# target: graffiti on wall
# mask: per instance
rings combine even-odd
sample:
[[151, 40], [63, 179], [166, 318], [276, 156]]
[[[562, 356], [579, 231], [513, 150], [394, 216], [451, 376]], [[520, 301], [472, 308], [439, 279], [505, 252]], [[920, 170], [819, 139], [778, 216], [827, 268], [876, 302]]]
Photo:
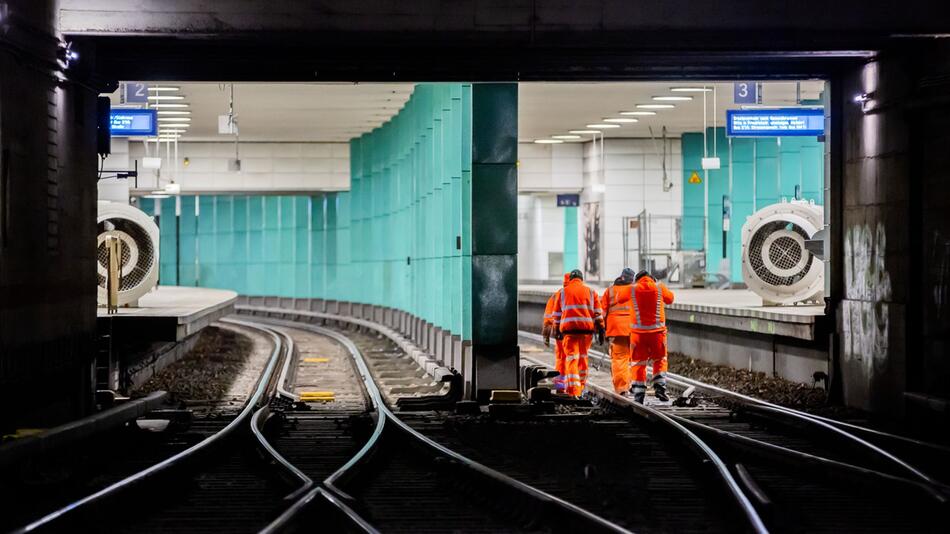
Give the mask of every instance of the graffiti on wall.
[[933, 237], [929, 266], [933, 275], [932, 293], [935, 323], [947, 328], [950, 308], [950, 238], [945, 237], [937, 230]]
[[892, 294], [891, 280], [885, 264], [886, 246], [886, 235], [884, 226], [878, 222], [873, 231], [868, 224], [852, 226], [846, 233], [844, 243], [844, 258], [846, 298], [842, 304], [843, 316], [842, 326], [843, 346], [843, 360], [863, 369], [868, 384], [875, 375], [883, 371], [887, 362], [890, 327], [889, 304]]

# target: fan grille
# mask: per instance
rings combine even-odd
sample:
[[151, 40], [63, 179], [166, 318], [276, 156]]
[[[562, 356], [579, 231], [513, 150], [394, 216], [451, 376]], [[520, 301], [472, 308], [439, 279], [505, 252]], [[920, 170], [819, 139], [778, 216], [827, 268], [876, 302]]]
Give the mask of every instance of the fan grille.
[[769, 248], [768, 252], [771, 262], [777, 267], [781, 269], [790, 269], [796, 266], [801, 259], [802, 253], [801, 248], [795, 240], [787, 236], [783, 236], [776, 239]]
[[798, 282], [808, 273], [811, 268], [814, 257], [805, 251], [796, 240], [788, 236], [782, 236], [772, 241], [767, 252], [770, 261], [777, 267], [781, 269], [792, 269], [801, 261], [803, 254], [807, 254], [807, 259], [800, 270], [790, 275], [785, 276], [775, 273], [763, 260], [762, 248], [770, 235], [778, 231], [785, 230], [793, 232], [799, 235], [804, 239], [808, 239], [808, 235], [800, 226], [784, 221], [775, 221], [766, 224], [757, 230], [750, 240], [748, 258], [751, 267], [756, 276], [765, 283], [772, 286], [790, 286]]
[[[131, 259], [131, 251], [127, 243], [123, 242], [120, 270], [124, 273], [119, 288], [120, 292], [129, 290], [141, 284], [146, 278], [153, 264], [154, 253], [152, 241], [146, 230], [134, 222], [124, 218], [111, 218], [99, 222], [97, 230], [99, 234], [112, 230], [116, 230], [126, 233], [132, 240], [138, 251], [137, 263], [129, 269], [128, 263]], [[97, 255], [97, 260], [102, 268], [98, 274], [98, 285], [105, 288], [106, 280], [101, 271], [108, 272], [108, 251], [104, 242], [98, 246]]]

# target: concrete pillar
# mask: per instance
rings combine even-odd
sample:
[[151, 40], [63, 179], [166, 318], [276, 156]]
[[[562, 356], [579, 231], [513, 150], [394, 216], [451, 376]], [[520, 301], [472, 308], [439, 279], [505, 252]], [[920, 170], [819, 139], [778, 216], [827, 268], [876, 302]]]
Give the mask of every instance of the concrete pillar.
[[95, 220], [96, 204], [95, 92], [76, 82], [87, 83], [83, 72], [90, 70], [91, 56], [67, 69], [56, 67], [58, 34], [55, 25], [58, 3], [50, 0], [7, 0], [0, 56], [0, 276], [0, 406], [0, 432], [23, 426], [43, 426], [79, 416], [90, 409], [92, 400], [92, 366], [96, 328]]
[[517, 102], [518, 89], [516, 83], [476, 83], [472, 87], [471, 263], [471, 327], [473, 347], [475, 394], [482, 400], [494, 389], [516, 389], [518, 383], [519, 351], [517, 341]]
[[[569, 272], [580, 267], [578, 252], [578, 224], [577, 207], [565, 207], [563, 210], [564, 223], [563, 268], [564, 272]], [[549, 277], [560, 278], [560, 273], [549, 273]]]
[[833, 267], [844, 279], [832, 279], [832, 295], [841, 299], [838, 313], [840, 386], [843, 399], [849, 405], [893, 416], [928, 412], [946, 421], [950, 385], [950, 367], [946, 363], [946, 342], [950, 335], [950, 192], [947, 177], [950, 160], [947, 150], [946, 120], [950, 119], [950, 106], [947, 102], [950, 46], [937, 41], [881, 53], [845, 78], [835, 95], [842, 110], [844, 166], [842, 170], [841, 225], [836, 232], [840, 245]]

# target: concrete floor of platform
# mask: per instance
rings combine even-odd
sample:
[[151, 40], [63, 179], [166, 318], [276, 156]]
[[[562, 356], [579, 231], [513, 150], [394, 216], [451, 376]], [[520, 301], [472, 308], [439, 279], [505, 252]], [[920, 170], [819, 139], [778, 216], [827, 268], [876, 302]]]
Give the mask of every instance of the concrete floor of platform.
[[[726, 308], [731, 309], [806, 317], [811, 317], [824, 315], [824, 307], [820, 305], [770, 306], [763, 306], [761, 297], [750, 290], [742, 289], [717, 290], [713, 289], [683, 289], [671, 288], [675, 296], [675, 301], [671, 308], [686, 307]], [[551, 294], [560, 286], [553, 285], [519, 285], [519, 293], [528, 293]], [[604, 288], [596, 284], [591, 285], [601, 293]]]
[[207, 312], [233, 304], [237, 297], [237, 292], [227, 290], [193, 287], [169, 286], [158, 286], [155, 290], [148, 293], [139, 299], [138, 306], [134, 307], [120, 307], [117, 314], [108, 314], [105, 307], [97, 307], [97, 317], [116, 316], [126, 317], [130, 316], [147, 317], [179, 317], [185, 319], [197, 313]]

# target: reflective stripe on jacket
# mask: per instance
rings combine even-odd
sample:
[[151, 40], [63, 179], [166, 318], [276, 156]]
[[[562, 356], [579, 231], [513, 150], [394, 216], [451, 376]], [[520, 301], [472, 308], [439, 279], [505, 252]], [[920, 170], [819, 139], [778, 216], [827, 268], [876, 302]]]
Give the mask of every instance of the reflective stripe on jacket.
[[560, 294], [561, 290], [560, 289], [553, 293], [549, 298], [546, 304], [544, 315], [543, 324], [542, 326], [552, 326], [555, 322], [555, 314], [554, 310], [556, 302], [560, 298]]
[[630, 329], [632, 309], [632, 294], [633, 288], [632, 284], [616, 284], [605, 290], [602, 300], [602, 305], [606, 322], [606, 337], [628, 336], [630, 333]]
[[643, 277], [635, 284], [633, 292], [634, 296], [633, 300], [634, 312], [631, 318], [631, 331], [644, 333], [666, 331], [665, 314], [665, 304], [673, 304], [674, 294], [662, 284], [658, 284], [649, 277]]
[[554, 312], [554, 322], [562, 332], [570, 332], [593, 333], [603, 322], [601, 305], [596, 293], [579, 279], [570, 281], [560, 292], [560, 296], [555, 305]]

